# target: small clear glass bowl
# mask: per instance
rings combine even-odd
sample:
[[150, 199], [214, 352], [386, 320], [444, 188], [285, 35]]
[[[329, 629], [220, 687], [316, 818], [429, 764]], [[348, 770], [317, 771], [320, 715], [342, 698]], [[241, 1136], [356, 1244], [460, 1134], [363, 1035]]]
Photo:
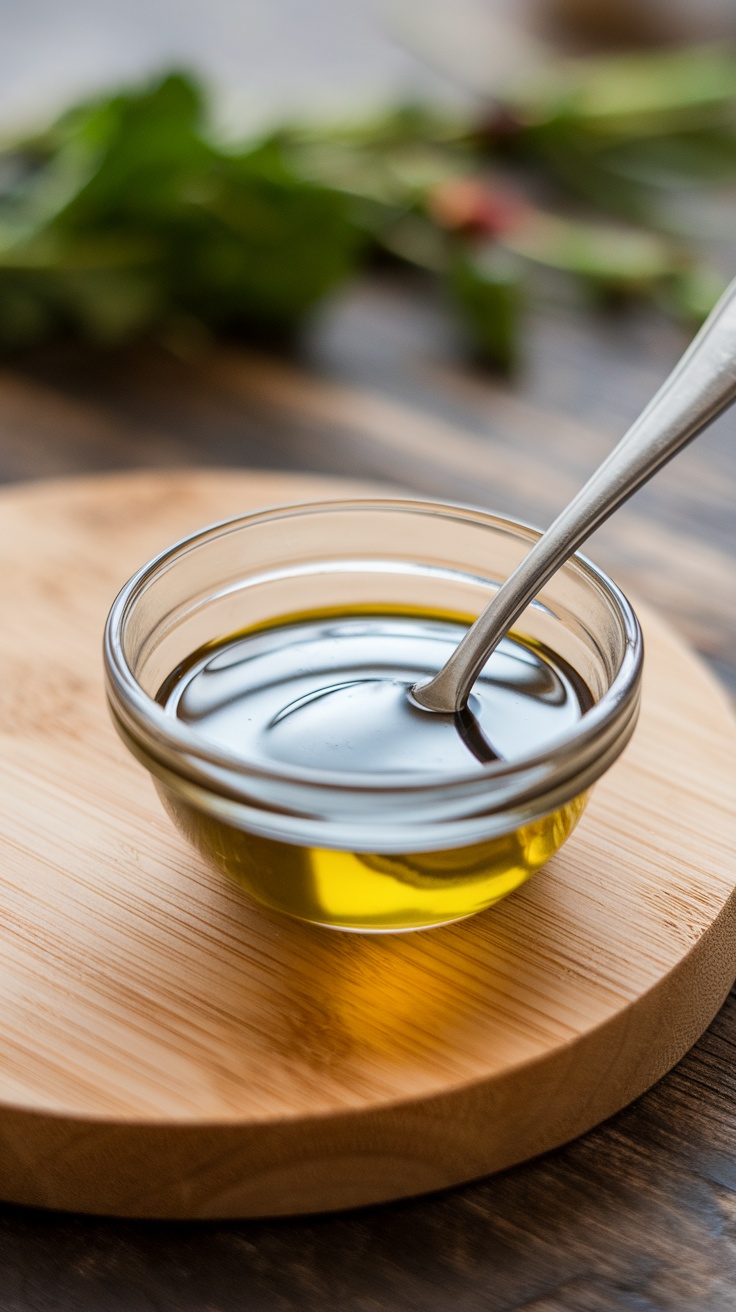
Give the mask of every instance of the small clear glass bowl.
[[636, 726], [643, 652], [639, 621], [620, 589], [586, 559], [576, 555], [550, 580], [516, 625], [517, 632], [544, 645], [572, 667], [592, 691], [594, 706], [541, 754], [492, 763], [466, 777], [404, 773], [377, 777], [311, 768], [264, 766], [213, 745], [164, 709], [155, 696], [173, 670], [206, 643], [297, 613], [343, 608], [477, 615], [540, 534], [511, 519], [457, 505], [395, 499], [309, 502], [245, 515], [198, 532], [157, 556], [126, 584], [112, 606], [104, 634], [107, 689], [113, 719], [126, 745], [150, 771], [168, 813], [201, 853], [263, 904], [328, 927], [369, 932], [415, 929], [448, 923], [484, 909], [518, 887], [553, 855], [574, 828], [592, 785], [620, 754]]

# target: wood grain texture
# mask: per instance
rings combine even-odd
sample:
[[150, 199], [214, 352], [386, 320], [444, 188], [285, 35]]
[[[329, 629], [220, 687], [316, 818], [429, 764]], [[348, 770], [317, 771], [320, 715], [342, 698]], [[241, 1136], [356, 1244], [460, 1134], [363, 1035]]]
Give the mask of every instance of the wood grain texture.
[[119, 583], [152, 552], [198, 525], [258, 505], [347, 490], [348, 484], [262, 474], [183, 472], [44, 484], [1, 494], [0, 593], [7, 621], [0, 635], [0, 776], [4, 801], [0, 826], [2, 1061], [0, 1069], [0, 1195], [23, 1202], [147, 1216], [235, 1216], [348, 1206], [443, 1187], [539, 1153], [595, 1124], [650, 1085], [690, 1046], [719, 1007], [736, 972], [736, 927], [732, 897], [736, 820], [733, 815], [734, 723], [727, 700], [700, 664], [657, 619], [647, 614], [648, 668], [643, 719], [632, 746], [600, 785], [576, 835], [544, 874], [489, 914], [432, 934], [375, 940], [335, 935], [288, 922], [250, 905], [183, 845], [160, 810], [145, 773], [128, 757], [108, 724], [102, 696], [99, 639], [107, 607]]

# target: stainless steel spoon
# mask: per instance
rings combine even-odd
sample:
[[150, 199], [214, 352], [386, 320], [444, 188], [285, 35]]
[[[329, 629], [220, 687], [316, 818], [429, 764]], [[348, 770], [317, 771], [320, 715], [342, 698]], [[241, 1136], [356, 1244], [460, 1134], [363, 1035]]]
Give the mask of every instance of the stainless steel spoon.
[[736, 399], [736, 280], [732, 281], [675, 368], [623, 438], [512, 573], [468, 631], [441, 670], [431, 680], [414, 685], [409, 696], [414, 703], [427, 711], [448, 714], [462, 712], [473, 684], [495, 647], [541, 588], [599, 525]]

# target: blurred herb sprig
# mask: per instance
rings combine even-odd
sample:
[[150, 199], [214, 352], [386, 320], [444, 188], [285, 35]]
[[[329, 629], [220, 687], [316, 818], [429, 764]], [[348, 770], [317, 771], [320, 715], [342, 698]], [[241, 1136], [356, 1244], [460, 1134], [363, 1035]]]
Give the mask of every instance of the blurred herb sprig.
[[322, 297], [377, 254], [426, 269], [446, 285], [479, 352], [494, 365], [511, 367], [518, 353], [522, 290], [541, 266], [564, 272], [600, 298], [646, 297], [693, 321], [708, 313], [721, 281], [702, 261], [695, 242], [672, 223], [670, 198], [677, 189], [730, 182], [736, 178], [736, 57], [723, 51], [698, 49], [569, 63], [473, 122], [424, 109], [402, 109], [365, 124], [321, 129], [286, 127], [236, 149], [217, 143], [208, 131], [205, 98], [193, 77], [170, 74], [155, 84], [75, 107], [42, 132], [0, 150], [0, 346], [11, 350], [67, 332], [97, 343], [120, 343], [142, 335], [292, 329]]

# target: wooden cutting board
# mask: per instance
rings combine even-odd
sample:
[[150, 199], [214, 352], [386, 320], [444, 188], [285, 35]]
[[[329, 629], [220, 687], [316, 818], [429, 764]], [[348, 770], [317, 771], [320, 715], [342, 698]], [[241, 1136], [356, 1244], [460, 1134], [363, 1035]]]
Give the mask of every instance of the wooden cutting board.
[[728, 699], [696, 657], [653, 614], [643, 613], [647, 650], [643, 715], [631, 747], [598, 786], [575, 836], [543, 872], [497, 908], [454, 927], [392, 938], [340, 935], [282, 919], [250, 903], [185, 845], [163, 814], [146, 772], [129, 757], [109, 723], [103, 696], [100, 644], [105, 614], [118, 587], [149, 555], [198, 526], [257, 506], [356, 491], [356, 483], [264, 473], [189, 471], [110, 476], [14, 488], [0, 498], [0, 1198], [43, 1206], [147, 1217], [253, 1216], [341, 1208], [439, 1189], [508, 1166], [584, 1132], [643, 1091], [678, 1060], [714, 1016], [735, 976], [736, 726]]

